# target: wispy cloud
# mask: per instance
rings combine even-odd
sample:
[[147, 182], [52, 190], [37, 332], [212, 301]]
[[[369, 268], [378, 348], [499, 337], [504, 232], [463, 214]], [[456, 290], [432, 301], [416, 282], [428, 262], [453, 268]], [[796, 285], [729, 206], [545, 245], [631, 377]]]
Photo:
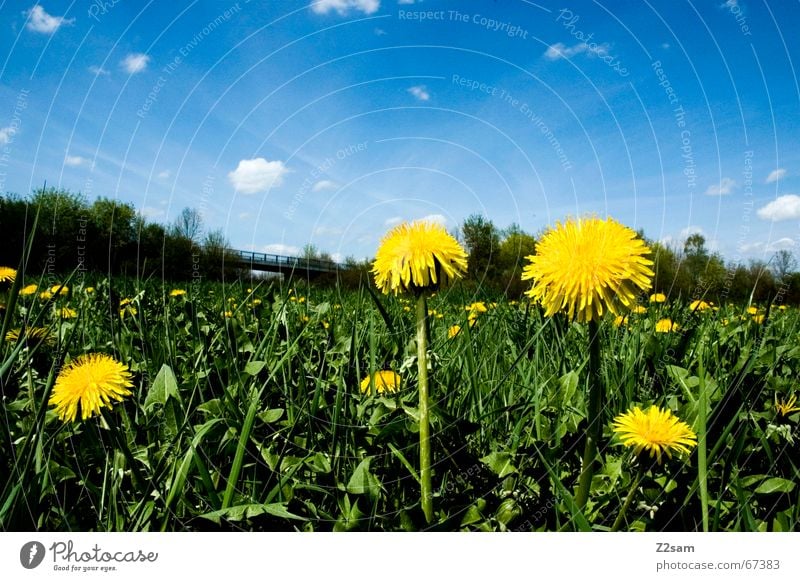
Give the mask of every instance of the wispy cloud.
[[340, 236], [344, 231], [343, 229], [338, 227], [324, 226], [319, 226], [314, 229], [313, 234], [316, 236]]
[[345, 15], [351, 11], [359, 11], [368, 14], [376, 13], [380, 6], [380, 0], [320, 0], [311, 5], [312, 11], [319, 14], [325, 14], [334, 11], [340, 15]]
[[130, 74], [134, 74], [142, 72], [146, 69], [150, 59], [148, 55], [141, 53], [130, 53], [121, 62], [122, 69]]
[[42, 5], [37, 4], [25, 13], [28, 18], [26, 28], [31, 31], [44, 34], [53, 34], [63, 25], [70, 25], [74, 23], [75, 19], [66, 19], [63, 17], [50, 15], [45, 10]]
[[568, 58], [585, 53], [589, 56], [596, 55], [601, 57], [607, 55], [611, 48], [609, 44], [605, 43], [591, 46], [586, 43], [579, 43], [570, 47], [560, 42], [549, 46], [543, 56], [549, 60], [557, 60], [561, 58]]
[[709, 186], [705, 192], [706, 195], [713, 196], [727, 195], [731, 193], [736, 185], [735, 180], [725, 177], [720, 180], [719, 184], [713, 184]]
[[65, 165], [72, 167], [78, 167], [86, 165], [89, 163], [89, 160], [83, 157], [79, 156], [67, 155], [64, 161]]
[[260, 247], [257, 251], [269, 254], [295, 256], [300, 254], [301, 249], [295, 246], [279, 243], [272, 243]]
[[771, 183], [776, 182], [780, 180], [786, 176], [787, 171], [783, 168], [779, 168], [773, 171], [766, 177], [765, 183]]
[[244, 194], [253, 194], [265, 191], [271, 188], [281, 186], [284, 176], [290, 172], [282, 161], [269, 161], [263, 158], [240, 160], [236, 169], [228, 174], [229, 180], [236, 190]]
[[138, 212], [141, 216], [147, 219], [153, 219], [160, 218], [165, 216], [165, 212], [163, 209], [150, 206], [145, 206]]
[[97, 76], [105, 76], [110, 75], [110, 72], [106, 69], [103, 68], [99, 66], [98, 66], [93, 65], [88, 67], [88, 71]]
[[430, 98], [430, 94], [424, 85], [419, 85], [410, 87], [407, 91], [417, 99], [421, 101], [428, 101]]
[[779, 197], [757, 210], [757, 214], [762, 220], [777, 221], [781, 221], [793, 219], [800, 219], [800, 196], [792, 194], [788, 194]]
[[15, 128], [11, 126], [3, 128], [0, 128], [0, 144], [5, 145], [9, 144], [12, 140], [16, 132]]
[[168, 179], [171, 175], [171, 171], [169, 170], [163, 170], [156, 175], [160, 179]]
[[338, 184], [336, 182], [329, 180], [321, 180], [317, 182], [312, 186], [312, 192], [319, 192], [324, 191], [333, 190], [338, 188]]

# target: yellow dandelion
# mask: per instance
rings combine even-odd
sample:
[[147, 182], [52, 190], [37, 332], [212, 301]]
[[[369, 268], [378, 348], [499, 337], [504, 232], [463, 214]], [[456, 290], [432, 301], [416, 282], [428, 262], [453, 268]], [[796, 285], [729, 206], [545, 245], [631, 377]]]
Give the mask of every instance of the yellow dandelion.
[[43, 300], [48, 300], [52, 298], [53, 294], [50, 290], [46, 290], [39, 293], [39, 298]]
[[797, 396], [793, 394], [785, 402], [783, 399], [779, 400], [776, 393], [775, 398], [775, 406], [777, 413], [781, 416], [786, 416], [794, 412], [800, 411], [800, 407], [796, 406], [797, 400]]
[[81, 419], [86, 420], [94, 414], [99, 415], [102, 407], [112, 408], [112, 401], [122, 401], [123, 397], [133, 395], [129, 388], [133, 388], [132, 377], [127, 366], [104, 354], [89, 354], [80, 356], [65, 366], [59, 374], [49, 400], [49, 405], [55, 406], [56, 415], [64, 422], [75, 420], [80, 405]]
[[71, 308], [67, 307], [62, 307], [58, 311], [60, 318], [65, 319], [69, 319], [76, 318], [78, 315], [77, 311]]
[[5, 336], [5, 341], [17, 343], [22, 337], [22, 340], [32, 342], [38, 342], [42, 341], [46, 343], [53, 343], [55, 339], [48, 328], [40, 327], [27, 327], [29, 328], [17, 329], [13, 329], [8, 331]]
[[125, 316], [132, 316], [130, 317], [137, 316], [138, 312], [137, 308], [131, 305], [127, 304], [119, 310], [119, 314], [121, 318], [125, 319]]
[[478, 318], [478, 316], [474, 314], [470, 314], [468, 317], [468, 323], [470, 328], [474, 327], [476, 325]]
[[449, 234], [442, 225], [427, 221], [418, 221], [410, 224], [402, 223], [388, 232], [381, 242], [377, 252], [372, 271], [375, 277], [375, 283], [385, 294], [411, 291], [415, 292], [426, 288], [433, 289], [461, 277], [467, 270], [467, 254], [454, 237]]
[[91, 286], [84, 288], [84, 292], [87, 294], [94, 294], [95, 292], [95, 288]]
[[645, 413], [637, 406], [631, 410], [616, 417], [613, 426], [613, 431], [619, 435], [623, 445], [634, 447], [636, 454], [640, 454], [644, 451], [649, 451], [651, 457], [655, 457], [660, 463], [662, 452], [671, 458], [673, 452], [689, 453], [691, 448], [697, 444], [697, 437], [689, 425], [679, 419], [668, 409], [661, 409], [656, 406], [651, 406]]
[[537, 254], [527, 257], [530, 263], [523, 268], [522, 280], [533, 280], [533, 286], [526, 294], [541, 303], [547, 317], [565, 310], [569, 318], [577, 317], [578, 321], [598, 320], [607, 310], [615, 315], [634, 304], [638, 293], [649, 289], [654, 272], [649, 267], [654, 263], [646, 257], [651, 251], [633, 230], [609, 218], [605, 220], [593, 217], [559, 223], [542, 237], [537, 246]]
[[67, 295], [69, 292], [69, 287], [65, 285], [56, 284], [51, 287], [50, 291], [53, 295], [58, 294], [63, 295]]
[[224, 311], [224, 313], [223, 313], [225, 318], [232, 318], [233, 314], [232, 311], [228, 310], [229, 311]]
[[38, 290], [38, 286], [35, 284], [30, 284], [20, 289], [20, 290], [19, 294], [23, 296], [27, 296], [35, 294]]
[[14, 268], [4, 266], [0, 266], [0, 282], [9, 282], [13, 283], [16, 278], [17, 272]]
[[289, 300], [292, 302], [296, 302], [297, 300], [298, 299], [294, 296], [291, 296]]
[[306, 302], [306, 297], [302, 296], [297, 299], [298, 304], [302, 304]]
[[751, 306], [747, 308], [747, 313], [751, 315], [755, 315], [759, 312], [758, 308], [754, 306]]
[[785, 305], [781, 305], [777, 308], [782, 311], [788, 310], [786, 309], [789, 308]]
[[655, 331], [659, 333], [667, 333], [679, 330], [679, 325], [671, 320], [672, 319], [661, 319], [656, 323], [655, 327]]
[[757, 324], [761, 324], [763, 323], [765, 319], [765, 315], [763, 314], [757, 314], [753, 316], [752, 315], [752, 320]]
[[461, 326], [459, 325], [452, 325], [448, 330], [448, 338], [452, 339], [453, 338], [457, 336], [460, 332], [461, 330]]
[[465, 310], [475, 314], [479, 314], [487, 312], [487, 307], [484, 302], [473, 302], [472, 304], [465, 306]]
[[654, 303], [662, 303], [666, 302], [667, 298], [665, 294], [661, 293], [656, 293], [649, 296], [649, 302]]
[[123, 298], [119, 303], [119, 307], [123, 307], [132, 303], [132, 299], [130, 298]]
[[703, 300], [696, 300], [689, 304], [689, 308], [691, 312], [701, 311], [701, 312], [712, 308], [712, 303], [707, 302]]
[[323, 328], [327, 330], [330, 328], [330, 325], [328, 321], [324, 321], [323, 319], [322, 324]]
[[361, 393], [371, 393], [371, 385], [374, 384], [376, 393], [395, 392], [399, 390], [401, 382], [401, 377], [396, 372], [389, 370], [381, 370], [375, 372], [372, 376], [368, 376], [363, 379], [360, 384]]
[[172, 297], [179, 297], [183, 296], [187, 294], [187, 291], [183, 289], [174, 289], [170, 291], [169, 296]]
[[619, 315], [614, 319], [613, 323], [614, 327], [627, 326], [628, 322], [628, 317], [626, 316]]
[[647, 312], [647, 308], [641, 305], [636, 305], [631, 311], [635, 314], [644, 314]]

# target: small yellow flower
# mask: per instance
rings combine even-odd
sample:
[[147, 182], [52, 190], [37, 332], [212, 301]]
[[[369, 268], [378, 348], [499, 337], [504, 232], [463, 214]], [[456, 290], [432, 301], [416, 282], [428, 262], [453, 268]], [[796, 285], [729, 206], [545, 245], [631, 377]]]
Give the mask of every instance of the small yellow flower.
[[467, 270], [467, 254], [455, 238], [448, 233], [442, 225], [427, 221], [418, 221], [411, 223], [402, 223], [394, 228], [383, 238], [376, 254], [372, 270], [376, 285], [384, 294], [406, 292], [417, 292], [423, 289], [435, 291], [440, 284], [445, 284], [462, 276]]
[[70, 319], [78, 317], [77, 311], [71, 308], [67, 307], [62, 307], [59, 311], [60, 318], [65, 319]]
[[4, 266], [0, 266], [0, 282], [8, 282], [12, 283], [16, 280], [17, 272], [14, 268]]
[[455, 337], [460, 333], [461, 329], [460, 325], [452, 325], [448, 330], [448, 338], [452, 339], [453, 338]]
[[409, 312], [411, 311], [411, 307], [409, 306], [404, 306], [403, 308], [404, 312]]
[[647, 256], [652, 252], [633, 230], [609, 218], [603, 220], [592, 216], [559, 223], [542, 236], [537, 245], [536, 255], [526, 257], [530, 262], [523, 270], [521, 280], [533, 280], [533, 286], [526, 294], [545, 307], [546, 317], [564, 310], [570, 319], [575, 318], [580, 322], [599, 320], [607, 310], [616, 315], [634, 305], [638, 294], [649, 289], [654, 272], [649, 268], [654, 264]]
[[291, 296], [289, 300], [292, 302], [296, 302], [297, 300], [298, 299], [294, 296]]
[[651, 406], [645, 413], [637, 406], [631, 410], [616, 417], [613, 426], [613, 431], [619, 435], [623, 445], [627, 447], [634, 447], [636, 454], [640, 454], [644, 451], [649, 451], [651, 457], [656, 457], [660, 464], [662, 452], [671, 458], [672, 452], [689, 453], [691, 448], [697, 444], [697, 437], [689, 425], [679, 419], [668, 409], [661, 409], [656, 406]]
[[87, 287], [86, 287], [84, 292], [87, 294], [91, 294], [95, 293], [95, 288], [91, 286]]
[[36, 293], [39, 287], [35, 284], [31, 284], [26, 286], [21, 289], [19, 294], [23, 296], [27, 296], [32, 295]]
[[330, 328], [330, 325], [328, 321], [324, 321], [323, 319], [322, 324], [323, 328], [327, 330]]
[[137, 316], [138, 312], [137, 308], [131, 305], [127, 305], [119, 310], [119, 314], [121, 318], [125, 319], [125, 316], [132, 316], [130, 317]]
[[666, 302], [667, 298], [665, 294], [661, 293], [655, 293], [651, 295], [650, 294], [649, 301], [652, 303], [662, 303]]
[[671, 319], [662, 319], [656, 322], [655, 331], [659, 333], [667, 333], [675, 331], [678, 331], [680, 327], [677, 323], [673, 323]]
[[615, 327], [626, 326], [628, 325], [628, 316], [626, 316], [618, 315], [614, 320], [613, 324]]
[[691, 312], [701, 311], [701, 312], [712, 308], [712, 303], [707, 302], [702, 300], [696, 300], [689, 304], [689, 308]]
[[38, 327], [30, 327], [26, 328], [9, 330], [6, 334], [5, 339], [8, 342], [17, 342], [22, 336], [22, 339], [31, 342], [36, 342], [43, 341], [49, 344], [53, 343], [55, 339], [48, 328]]
[[751, 306], [747, 308], [747, 313], [751, 315], [755, 315], [759, 312], [758, 308], [754, 306]]
[[781, 305], [777, 308], [782, 311], [788, 310], [786, 309], [789, 308], [785, 305]]
[[39, 298], [43, 300], [49, 300], [53, 297], [53, 293], [49, 290], [46, 290], [39, 293]]
[[484, 302], [473, 302], [472, 304], [465, 306], [465, 310], [471, 313], [476, 315], [487, 312], [487, 308]]
[[302, 296], [297, 299], [298, 304], [302, 304], [306, 302], [306, 297]]
[[50, 289], [50, 292], [53, 294], [67, 295], [69, 292], [69, 287], [65, 285], [55, 284], [57, 285], [53, 285]]
[[228, 310], [223, 313], [225, 318], [232, 318], [233, 314], [232, 311]]
[[81, 355], [65, 366], [59, 374], [49, 400], [49, 405], [55, 406], [55, 412], [63, 422], [74, 421], [80, 408], [82, 420], [86, 420], [94, 414], [100, 414], [102, 407], [112, 408], [112, 400], [122, 401], [123, 397], [133, 395], [129, 388], [133, 388], [132, 377], [127, 366], [104, 354]]
[[401, 377], [393, 371], [389, 370], [381, 370], [375, 372], [372, 376], [368, 376], [363, 379], [360, 384], [361, 393], [371, 393], [371, 385], [374, 384], [376, 393], [395, 392], [399, 390], [401, 383]]
[[645, 307], [641, 305], [636, 305], [631, 311], [635, 314], [645, 314], [647, 311], [646, 307]]
[[763, 323], [765, 319], [765, 315], [763, 314], [752, 315], [752, 320], [757, 324], [761, 324]]
[[183, 296], [187, 294], [187, 291], [183, 289], [174, 289], [169, 292], [170, 297], [179, 297]]
[[251, 306], [255, 308], [256, 307], [260, 306], [262, 304], [262, 300], [257, 298], [251, 302]]
[[130, 298], [125, 298], [119, 301], [119, 307], [123, 307], [132, 303], [132, 299]]
[[775, 398], [775, 406], [776, 410], [779, 415], [784, 417], [796, 411], [800, 411], [800, 407], [796, 406], [797, 400], [797, 396], [793, 394], [785, 402], [783, 399], [779, 400], [776, 393]]

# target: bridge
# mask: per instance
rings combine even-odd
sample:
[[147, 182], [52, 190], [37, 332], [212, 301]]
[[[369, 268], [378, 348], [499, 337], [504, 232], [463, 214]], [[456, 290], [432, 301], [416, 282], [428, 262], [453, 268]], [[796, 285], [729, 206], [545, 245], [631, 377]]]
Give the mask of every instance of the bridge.
[[344, 267], [334, 261], [287, 256], [240, 250], [231, 250], [226, 253], [226, 262], [233, 262], [238, 266], [252, 270], [279, 273], [286, 275], [301, 275], [314, 276], [325, 273], [335, 273]]

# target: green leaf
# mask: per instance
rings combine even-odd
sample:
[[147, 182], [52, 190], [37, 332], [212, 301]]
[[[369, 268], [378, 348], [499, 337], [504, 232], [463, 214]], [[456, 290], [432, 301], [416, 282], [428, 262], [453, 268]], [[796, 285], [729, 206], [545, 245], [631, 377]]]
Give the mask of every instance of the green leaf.
[[244, 372], [252, 376], [257, 376], [268, 363], [264, 361], [249, 361], [245, 366]]
[[499, 477], [501, 478], [517, 472], [517, 470], [511, 463], [512, 454], [506, 452], [493, 452], [479, 460], [487, 466], [487, 467]]
[[164, 363], [153, 382], [147, 394], [144, 405], [145, 412], [151, 410], [153, 406], [158, 405], [162, 406], [166, 404], [167, 400], [171, 397], [181, 402], [176, 378], [170, 366]]
[[284, 503], [274, 503], [270, 504], [249, 504], [239, 505], [207, 513], [199, 516], [220, 525], [222, 519], [231, 522], [236, 522], [256, 517], [265, 514], [281, 518], [306, 521], [307, 519], [289, 512]]
[[572, 403], [572, 399], [577, 390], [579, 382], [579, 377], [578, 373], [574, 371], [571, 371], [560, 377], [558, 381], [560, 388], [560, 395], [559, 400], [565, 408]]
[[770, 494], [778, 492], [781, 493], [790, 493], [795, 487], [795, 483], [789, 480], [777, 477], [772, 477], [764, 481], [755, 489], [755, 493], [760, 494]]
[[280, 420], [283, 415], [285, 410], [281, 408], [275, 408], [273, 409], [269, 409], [265, 411], [258, 414], [257, 417], [262, 421], [267, 424], [276, 422], [276, 421]]
[[346, 488], [347, 492], [354, 494], [366, 494], [373, 499], [377, 499], [380, 489], [380, 482], [369, 470], [371, 458], [364, 458], [356, 468], [349, 481]]

